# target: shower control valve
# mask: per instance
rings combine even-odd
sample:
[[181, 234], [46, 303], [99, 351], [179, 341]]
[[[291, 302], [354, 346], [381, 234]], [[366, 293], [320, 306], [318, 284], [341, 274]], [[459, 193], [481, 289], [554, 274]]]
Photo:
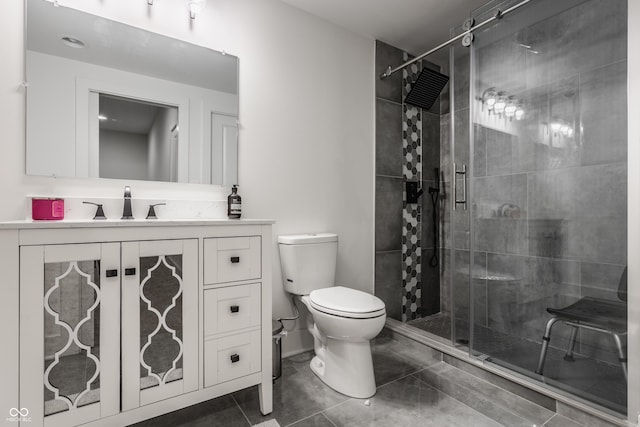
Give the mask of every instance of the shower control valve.
[[423, 193], [423, 189], [419, 189], [417, 181], [405, 181], [406, 202], [409, 204], [413, 204], [418, 203], [418, 199]]

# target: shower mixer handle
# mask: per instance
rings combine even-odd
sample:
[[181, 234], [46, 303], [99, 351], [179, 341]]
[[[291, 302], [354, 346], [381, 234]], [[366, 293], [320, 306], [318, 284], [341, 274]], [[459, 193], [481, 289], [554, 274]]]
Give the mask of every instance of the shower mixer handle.
[[419, 203], [418, 202], [419, 197], [423, 194], [423, 189], [419, 189], [419, 183], [416, 181], [405, 181], [406, 203], [411, 204]]
[[[462, 165], [462, 170], [458, 171], [456, 163], [453, 163], [453, 201], [453, 210], [456, 210], [458, 204], [463, 204], [464, 210], [467, 210], [467, 176], [466, 178], [467, 170], [467, 165], [465, 164]], [[462, 200], [458, 200], [458, 175], [462, 175], [463, 184], [462, 189]]]

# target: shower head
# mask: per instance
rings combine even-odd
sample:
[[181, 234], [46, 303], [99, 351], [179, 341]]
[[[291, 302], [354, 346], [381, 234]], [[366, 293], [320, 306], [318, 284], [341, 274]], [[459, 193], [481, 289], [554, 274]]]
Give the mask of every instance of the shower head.
[[449, 77], [438, 72], [425, 67], [421, 72], [418, 77], [412, 85], [411, 89], [405, 98], [405, 102], [424, 109], [430, 109], [438, 98], [442, 90], [448, 82]]

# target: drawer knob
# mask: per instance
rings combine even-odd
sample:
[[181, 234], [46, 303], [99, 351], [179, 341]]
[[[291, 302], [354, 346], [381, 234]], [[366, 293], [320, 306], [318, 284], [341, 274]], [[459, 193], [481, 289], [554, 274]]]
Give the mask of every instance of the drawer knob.
[[230, 312], [233, 313], [238, 313], [239, 311], [239, 306], [237, 305], [234, 305], [230, 306]]
[[118, 270], [116, 269], [109, 269], [111, 270], [106, 270], [106, 277], [108, 278], [113, 277], [117, 277], [118, 275]]
[[235, 363], [240, 361], [240, 356], [238, 354], [234, 354], [230, 356], [230, 359], [232, 363]]
[[239, 263], [240, 261], [240, 257], [238, 256], [234, 256], [230, 257], [230, 262], [233, 263]]
[[131, 276], [136, 274], [136, 268], [125, 268], [125, 276]]

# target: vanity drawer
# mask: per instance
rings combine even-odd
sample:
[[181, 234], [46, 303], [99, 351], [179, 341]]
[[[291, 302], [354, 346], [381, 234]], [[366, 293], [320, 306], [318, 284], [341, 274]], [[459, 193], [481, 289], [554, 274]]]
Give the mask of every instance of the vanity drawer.
[[207, 387], [261, 371], [261, 359], [260, 330], [255, 331], [239, 334], [217, 339], [206, 340], [204, 347], [204, 386]]
[[204, 334], [207, 336], [239, 330], [261, 325], [261, 287], [259, 283], [254, 284], [231, 286], [214, 289], [208, 289], [204, 291]]
[[261, 240], [260, 236], [245, 237], [217, 238], [204, 239], [204, 280], [205, 284], [211, 284], [245, 280], [259, 279], [261, 276]]

